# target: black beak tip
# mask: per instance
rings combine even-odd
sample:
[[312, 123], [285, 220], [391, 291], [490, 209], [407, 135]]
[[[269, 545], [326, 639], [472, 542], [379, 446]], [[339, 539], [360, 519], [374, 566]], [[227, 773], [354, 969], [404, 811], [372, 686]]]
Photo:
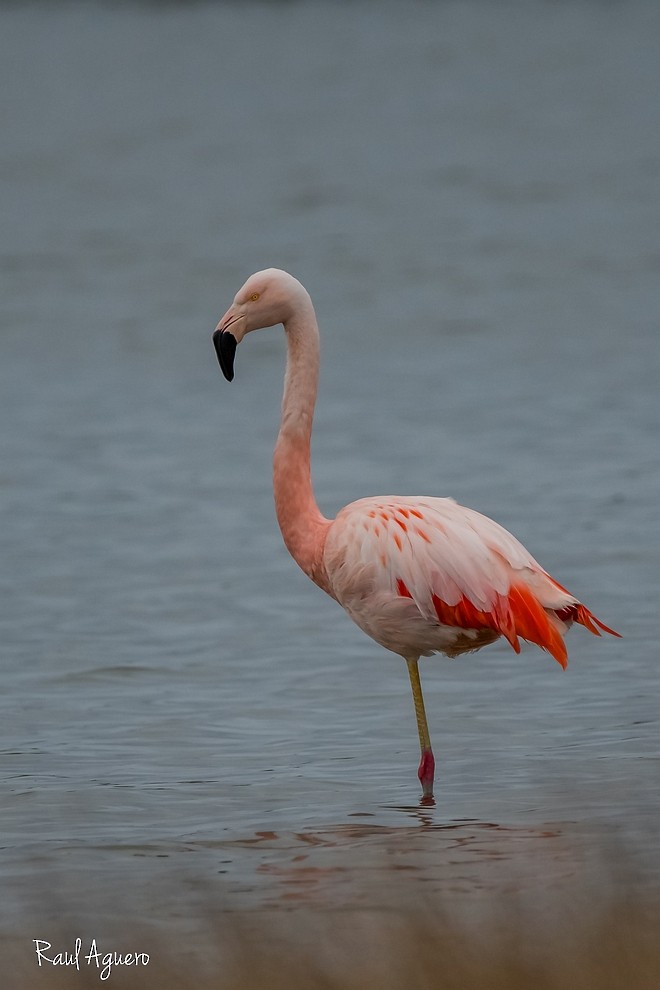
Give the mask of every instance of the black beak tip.
[[216, 330], [213, 335], [213, 342], [218, 360], [223, 374], [227, 381], [231, 382], [234, 377], [234, 360], [237, 344], [236, 338], [228, 331]]

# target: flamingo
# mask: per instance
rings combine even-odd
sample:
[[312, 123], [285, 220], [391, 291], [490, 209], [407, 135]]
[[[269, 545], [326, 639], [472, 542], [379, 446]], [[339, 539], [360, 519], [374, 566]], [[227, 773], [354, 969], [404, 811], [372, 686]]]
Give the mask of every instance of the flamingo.
[[371, 638], [406, 661], [413, 696], [421, 753], [418, 772], [424, 804], [433, 804], [434, 761], [418, 667], [419, 659], [439, 652], [451, 657], [482, 648], [503, 636], [517, 653], [522, 639], [537, 645], [566, 668], [568, 656], [563, 637], [574, 621], [596, 634], [620, 635], [600, 621], [589, 609], [549, 575], [512, 534], [491, 519], [448, 498], [391, 495], [363, 498], [345, 506], [333, 520], [323, 517], [315, 500], [310, 471], [310, 447], [319, 371], [319, 329], [310, 295], [298, 280], [286, 272], [272, 268], [250, 275], [214, 331], [213, 341], [222, 372], [228, 381], [233, 381], [235, 350], [249, 332], [282, 324], [287, 335], [287, 357], [280, 427], [272, 462], [277, 521], [289, 553], [309, 578], [343, 607], [353, 621]]

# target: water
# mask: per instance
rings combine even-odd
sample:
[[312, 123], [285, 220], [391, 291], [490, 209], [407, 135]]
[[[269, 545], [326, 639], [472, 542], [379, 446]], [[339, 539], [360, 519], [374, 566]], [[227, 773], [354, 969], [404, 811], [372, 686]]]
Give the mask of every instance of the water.
[[[660, 143], [657, 115], [660, 11], [654, 3], [585, 3], [8, 5], [0, 8], [0, 90], [3, 94], [1, 440], [2, 535], [2, 932], [29, 941], [69, 916], [92, 937], [137, 919], [166, 931], [194, 930], [200, 902], [231, 911], [373, 907], [430, 889], [450, 889], [469, 905], [489, 891], [557, 889], [602, 869], [602, 850], [622, 849], [647, 883], [658, 879], [658, 599]], [[313, 293], [322, 330], [323, 362], [314, 451], [315, 486], [326, 515], [357, 496], [382, 493], [451, 495], [499, 520], [624, 639], [604, 641], [573, 630], [568, 672], [531, 647], [518, 658], [503, 644], [459, 661], [427, 660], [421, 670], [438, 762], [438, 805], [418, 808], [416, 731], [405, 666], [367, 639], [289, 560], [276, 527], [269, 480], [285, 353], [281, 330], [252, 339], [238, 352], [233, 386], [220, 377], [209, 334], [248, 273], [271, 264], [294, 271]]]

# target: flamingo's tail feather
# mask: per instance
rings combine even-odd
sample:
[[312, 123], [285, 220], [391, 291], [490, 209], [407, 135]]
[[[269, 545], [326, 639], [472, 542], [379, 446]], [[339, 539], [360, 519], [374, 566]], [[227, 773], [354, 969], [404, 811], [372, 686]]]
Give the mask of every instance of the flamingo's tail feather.
[[[496, 601], [489, 610], [480, 610], [464, 594], [456, 604], [449, 605], [436, 595], [432, 596], [434, 608], [439, 621], [447, 625], [480, 630], [489, 629], [505, 637], [515, 651], [520, 652], [519, 637], [537, 645], [551, 655], [565, 670], [568, 660], [567, 652], [563, 636], [566, 631], [566, 624], [577, 622], [596, 635], [601, 635], [601, 630], [617, 637], [621, 635], [605, 625], [583, 604], [576, 602], [559, 609], [544, 607], [530, 586], [523, 582], [511, 585], [507, 594], [498, 596]], [[413, 597], [403, 581], [397, 580], [397, 589], [400, 596]]]
[[559, 619], [565, 622], [570, 622], [574, 621], [582, 625], [595, 635], [601, 636], [601, 630], [616, 637], [621, 638], [620, 634], [606, 625], [600, 620], [584, 605], [578, 602], [561, 609], [557, 609], [553, 610]]

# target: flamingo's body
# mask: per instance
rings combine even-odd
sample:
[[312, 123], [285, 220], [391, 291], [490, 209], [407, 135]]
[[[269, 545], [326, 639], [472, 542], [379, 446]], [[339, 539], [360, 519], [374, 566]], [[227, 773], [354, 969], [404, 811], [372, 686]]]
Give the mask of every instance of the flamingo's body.
[[318, 329], [310, 297], [301, 284], [285, 272], [271, 269], [250, 276], [216, 329], [213, 339], [223, 372], [232, 380], [235, 347], [249, 331], [283, 323], [288, 339], [288, 356], [280, 431], [274, 454], [274, 489], [278, 521], [289, 552], [312, 580], [341, 604], [358, 626], [384, 647], [406, 659], [412, 685], [422, 753], [419, 775], [426, 801], [432, 800], [434, 765], [417, 666], [420, 657], [440, 652], [452, 657], [485, 646], [503, 635], [518, 653], [520, 638], [534, 642], [566, 668], [567, 654], [563, 637], [574, 620], [600, 636], [599, 628], [617, 636], [561, 585], [554, 581], [517, 540], [494, 521], [447, 498], [387, 496], [361, 499], [346, 506], [333, 521], [323, 517], [314, 498], [310, 470], [310, 443], [318, 377], [319, 351]]

